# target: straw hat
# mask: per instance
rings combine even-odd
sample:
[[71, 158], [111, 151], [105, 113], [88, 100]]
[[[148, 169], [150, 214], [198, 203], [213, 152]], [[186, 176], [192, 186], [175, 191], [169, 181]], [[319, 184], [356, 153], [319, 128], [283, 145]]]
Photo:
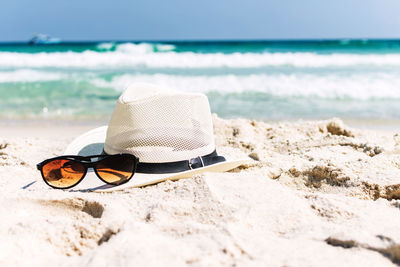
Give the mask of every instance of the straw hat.
[[104, 184], [97, 178], [91, 169], [87, 174], [84, 180], [72, 189], [77, 190], [104, 191], [121, 190], [126, 188], [143, 186], [157, 183], [167, 180], [177, 180], [183, 178], [188, 178], [200, 173], [209, 172], [222, 172], [230, 170], [249, 162], [249, 159], [229, 160], [217, 154], [214, 140], [212, 119], [208, 99], [204, 94], [180, 92], [149, 84], [137, 83], [128, 87], [119, 98], [108, 126], [99, 127], [83, 134], [71, 142], [63, 154], [70, 155], [79, 155], [86, 156], [104, 153], [109, 154], [130, 153], [139, 158], [137, 171], [128, 183], [117, 186]]

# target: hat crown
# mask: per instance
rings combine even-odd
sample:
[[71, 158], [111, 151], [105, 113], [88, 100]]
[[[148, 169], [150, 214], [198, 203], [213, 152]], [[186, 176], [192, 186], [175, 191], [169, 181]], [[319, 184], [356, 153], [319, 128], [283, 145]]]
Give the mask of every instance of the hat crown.
[[107, 154], [128, 153], [133, 154], [139, 158], [141, 162], [150, 162], [155, 163], [179, 161], [206, 155], [212, 153], [215, 149], [212, 120], [208, 99], [204, 94], [196, 93], [186, 93], [174, 91], [153, 85], [145, 84], [134, 84], [126, 89], [118, 100], [108, 127], [104, 149]]

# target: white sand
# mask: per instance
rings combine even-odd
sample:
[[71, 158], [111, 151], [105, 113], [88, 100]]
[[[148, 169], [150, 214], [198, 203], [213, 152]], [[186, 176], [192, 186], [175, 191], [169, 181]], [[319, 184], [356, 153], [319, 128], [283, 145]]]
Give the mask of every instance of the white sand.
[[[222, 174], [208, 173], [188, 179], [112, 193], [79, 193], [29, 186], [32, 181], [43, 182], [34, 165], [46, 158], [59, 155], [75, 135], [76, 128], [59, 128], [58, 134], [41, 137], [28, 137], [12, 130], [0, 130], [0, 266], [181, 266], [185, 265], [206, 266], [395, 266], [400, 257], [400, 250], [396, 244], [400, 244], [400, 194], [400, 137], [394, 133], [349, 129], [339, 120], [270, 124], [246, 120], [224, 120], [214, 117], [216, 140], [220, 154], [249, 154], [257, 160], [253, 165]], [[24, 133], [33, 128], [25, 127]]]

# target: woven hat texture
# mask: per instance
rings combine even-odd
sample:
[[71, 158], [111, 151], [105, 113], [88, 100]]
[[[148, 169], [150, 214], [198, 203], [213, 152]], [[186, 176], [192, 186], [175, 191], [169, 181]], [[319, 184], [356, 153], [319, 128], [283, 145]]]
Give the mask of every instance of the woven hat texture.
[[108, 126], [104, 148], [106, 154], [130, 153], [138, 157], [140, 162], [157, 163], [187, 160], [212, 153], [215, 149], [212, 119], [208, 99], [204, 94], [179, 92], [149, 84], [139, 83], [128, 87], [119, 98]]

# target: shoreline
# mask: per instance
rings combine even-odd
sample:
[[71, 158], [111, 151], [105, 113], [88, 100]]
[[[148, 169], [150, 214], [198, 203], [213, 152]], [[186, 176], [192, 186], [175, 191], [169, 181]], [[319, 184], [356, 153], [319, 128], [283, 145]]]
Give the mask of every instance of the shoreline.
[[36, 119], [24, 119], [22, 120], [0, 120], [0, 137], [25, 137], [23, 138], [32, 137], [55, 138], [61, 139], [64, 138], [71, 138], [76, 137], [81, 134], [87, 131], [100, 126], [107, 125], [108, 121], [104, 120], [56, 120], [54, 119], [50, 120], [42, 119], [44, 120]]
[[[61, 134], [65, 137], [73, 137], [97, 127], [103, 126], [108, 124], [109, 118], [101, 120], [102, 119], [81, 119], [46, 119], [0, 119], [0, 137], [57, 137]], [[400, 130], [400, 120], [390, 119], [380, 120], [382, 119], [344, 119], [340, 118], [344, 123], [350, 127], [362, 130], [373, 131], [394, 132]], [[276, 120], [253, 120], [274, 125], [285, 123], [302, 123], [313, 122], [332, 119], [333, 118], [322, 118], [318, 119], [298, 119]], [[243, 120], [250, 120], [245, 118], [237, 118]], [[227, 118], [228, 121], [233, 119]]]

